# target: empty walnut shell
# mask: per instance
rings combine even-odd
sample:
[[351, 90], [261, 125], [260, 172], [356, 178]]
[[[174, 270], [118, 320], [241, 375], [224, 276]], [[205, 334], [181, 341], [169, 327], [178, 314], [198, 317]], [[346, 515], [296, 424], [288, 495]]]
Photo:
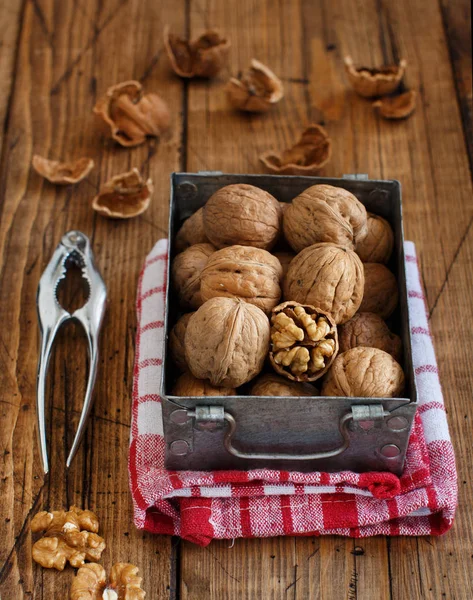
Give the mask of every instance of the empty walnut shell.
[[406, 60], [401, 60], [399, 65], [395, 65], [385, 66], [377, 68], [362, 67], [355, 67], [351, 57], [347, 56], [345, 59], [345, 70], [352, 86], [359, 95], [369, 98], [388, 95], [395, 91], [399, 86], [404, 74], [407, 64]]
[[352, 249], [367, 234], [367, 215], [365, 207], [353, 194], [342, 188], [323, 184], [310, 187], [296, 197], [285, 211], [283, 219], [283, 228], [285, 237], [293, 249], [297, 252], [313, 244], [320, 242], [329, 242], [342, 245]]
[[235, 388], [219, 386], [221, 387], [213, 386], [208, 380], [198, 379], [188, 372], [184, 372], [178, 379], [172, 391], [172, 395], [188, 397], [193, 396], [234, 396], [238, 394]]
[[410, 116], [414, 111], [416, 107], [416, 91], [408, 91], [399, 95], [382, 98], [373, 103], [372, 105], [383, 118], [390, 120], [404, 119]]
[[259, 113], [268, 111], [271, 107], [282, 99], [284, 94], [283, 84], [279, 78], [267, 67], [257, 60], [253, 59], [248, 70], [239, 74], [238, 78], [231, 78], [227, 84], [226, 88], [228, 97], [232, 106], [243, 111]]
[[343, 352], [355, 347], [371, 347], [380, 349], [392, 355], [397, 362], [401, 362], [402, 356], [402, 343], [399, 336], [391, 332], [385, 322], [377, 315], [373, 313], [362, 312], [358, 312], [347, 322], [338, 328], [340, 351]]
[[96, 104], [93, 110], [110, 128], [112, 138], [125, 147], [135, 146], [145, 142], [147, 136], [159, 136], [170, 127], [170, 113], [166, 103], [157, 93], [144, 94], [142, 86], [138, 81], [131, 80], [115, 85], [108, 89], [106, 93]]
[[197, 309], [204, 301], [201, 295], [201, 274], [206, 266], [210, 256], [215, 252], [214, 246], [208, 243], [192, 245], [183, 252], [177, 255], [172, 262], [172, 279], [179, 298], [180, 303], [183, 308]]
[[285, 300], [292, 300], [305, 304], [309, 304], [317, 307], [322, 311], [330, 313], [336, 324], [344, 323], [352, 317], [360, 306], [363, 297], [364, 283], [363, 265], [357, 255], [343, 246], [326, 243], [319, 243], [308, 247], [298, 254], [291, 262], [283, 284], [284, 296]]
[[66, 185], [78, 183], [86, 177], [94, 167], [94, 160], [84, 157], [74, 161], [64, 162], [50, 160], [35, 154], [33, 157], [32, 164], [37, 173], [52, 183], [62, 185]]
[[252, 379], [261, 371], [269, 349], [270, 327], [268, 319], [262, 310], [237, 298], [216, 297], [209, 300], [201, 306], [189, 320], [185, 337], [185, 346], [186, 360], [193, 375], [200, 379], [209, 379], [212, 385], [236, 388]]
[[319, 392], [314, 386], [308, 383], [303, 383], [294, 381], [290, 381], [283, 377], [274, 373], [267, 373], [260, 376], [254, 381], [250, 390], [249, 394], [253, 396], [272, 396], [279, 397], [284, 396], [297, 397], [318, 396]]
[[394, 243], [394, 236], [393, 231], [389, 223], [383, 218], [372, 213], [368, 213], [367, 224], [367, 235], [356, 243], [356, 252], [363, 262], [377, 262], [386, 264], [389, 260], [392, 254]]
[[293, 146], [278, 154], [270, 151], [260, 155], [259, 159], [269, 172], [278, 174], [291, 175], [311, 175], [315, 174], [323, 168], [329, 161], [331, 157], [332, 147], [332, 143], [325, 129], [321, 126], [316, 124], [312, 124], [304, 130], [298, 142]]
[[200, 243], [208, 243], [209, 241], [204, 231], [203, 218], [203, 208], [200, 208], [186, 220], [180, 228], [175, 239], [175, 246], [176, 252], [181, 252], [190, 246]]
[[98, 195], [93, 199], [92, 204], [93, 209], [103, 216], [111, 218], [126, 219], [135, 217], [146, 211], [149, 206], [150, 201], [154, 188], [151, 179], [144, 180], [137, 169], [133, 168], [131, 171], [115, 176], [106, 182], [101, 188]]
[[401, 396], [404, 390], [405, 380], [403, 370], [390, 354], [376, 348], [356, 347], [340, 354], [336, 358], [323, 383], [321, 396], [364, 397], [371, 397], [388, 398]]
[[230, 44], [228, 40], [220, 36], [218, 32], [211, 30], [207, 31], [198, 38], [190, 42], [181, 38], [174, 34], [170, 33], [170, 27], [166, 26], [164, 30], [164, 45], [172, 67], [176, 74], [182, 77], [189, 78], [195, 77], [208, 78], [214, 78], [226, 64], [228, 59]]
[[189, 320], [193, 313], [193, 312], [183, 315], [176, 323], [172, 329], [169, 336], [169, 348], [172, 359], [178, 369], [184, 372], [188, 369], [187, 363], [185, 357], [185, 351], [184, 344], [185, 334]]
[[379, 263], [364, 263], [364, 278], [365, 280], [363, 298], [360, 308], [360, 312], [370, 312], [378, 315], [385, 320], [391, 315], [397, 306], [399, 297], [397, 282], [393, 273], [385, 266]]
[[268, 250], [273, 246], [279, 237], [281, 226], [281, 209], [278, 201], [269, 193], [255, 186], [244, 184], [234, 184], [223, 187], [213, 194], [204, 206], [204, 231], [210, 242], [220, 249], [225, 246], [238, 245], [251, 246]]
[[200, 291], [203, 302], [215, 297], [237, 297], [258, 307], [267, 313], [280, 301], [281, 295], [280, 283], [282, 276], [282, 267], [277, 258], [265, 250], [246, 246], [231, 246], [217, 251], [211, 255], [201, 274], [201, 284]]

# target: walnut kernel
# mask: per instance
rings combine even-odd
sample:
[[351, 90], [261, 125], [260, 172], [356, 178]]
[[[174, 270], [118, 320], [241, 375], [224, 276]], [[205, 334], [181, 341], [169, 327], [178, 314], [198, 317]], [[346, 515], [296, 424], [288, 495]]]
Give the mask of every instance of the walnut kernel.
[[363, 312], [358, 312], [347, 322], [338, 328], [340, 351], [343, 352], [355, 347], [371, 347], [378, 348], [392, 355], [397, 362], [401, 362], [402, 352], [402, 342], [398, 335], [391, 332], [386, 324], [381, 317], [373, 313]]
[[359, 95], [369, 98], [388, 95], [395, 91], [399, 86], [404, 74], [407, 64], [406, 60], [401, 60], [399, 65], [394, 65], [384, 66], [377, 68], [359, 67], [355, 67], [351, 57], [347, 56], [345, 59], [345, 70], [352, 86]]
[[367, 233], [365, 237], [357, 242], [355, 251], [364, 263], [370, 262], [387, 263], [391, 256], [394, 244], [394, 234], [392, 228], [386, 220], [378, 215], [372, 213], [368, 213], [367, 224]]
[[83, 180], [90, 172], [94, 166], [94, 160], [85, 157], [73, 161], [65, 162], [56, 161], [47, 159], [38, 155], [33, 156], [32, 164], [37, 173], [52, 183], [63, 185], [75, 184]]
[[180, 303], [183, 308], [196, 309], [203, 304], [203, 300], [201, 294], [201, 274], [207, 263], [211, 255], [216, 251], [212, 244], [206, 243], [191, 246], [175, 257], [172, 263], [172, 279], [179, 298]]
[[364, 263], [364, 288], [363, 299], [359, 308], [360, 312], [370, 312], [378, 315], [385, 320], [392, 314], [397, 306], [399, 297], [397, 282], [395, 276], [385, 265], [378, 263]]
[[146, 594], [141, 587], [142, 578], [138, 576], [138, 568], [132, 564], [126, 563], [117, 563], [112, 566], [108, 583], [105, 569], [101, 565], [93, 564], [88, 564], [80, 568], [72, 582], [70, 596], [70, 600], [143, 600]]
[[137, 169], [133, 168], [132, 170], [113, 177], [102, 186], [97, 196], [93, 199], [92, 204], [93, 209], [103, 216], [110, 218], [123, 219], [127, 219], [135, 217], [146, 211], [149, 206], [154, 187], [151, 179], [144, 180]]
[[243, 73], [239, 74], [238, 78], [231, 78], [226, 86], [227, 94], [232, 106], [243, 111], [259, 113], [268, 111], [271, 107], [282, 99], [284, 94], [283, 86], [281, 80], [267, 67], [257, 60], [252, 59], [249, 69]]

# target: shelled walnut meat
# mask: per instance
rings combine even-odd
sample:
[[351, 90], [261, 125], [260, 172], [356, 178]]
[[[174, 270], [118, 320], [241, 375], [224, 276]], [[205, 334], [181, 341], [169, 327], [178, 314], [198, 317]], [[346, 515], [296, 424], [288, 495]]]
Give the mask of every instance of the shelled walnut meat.
[[365, 280], [363, 298], [360, 307], [360, 312], [370, 312], [378, 315], [385, 320], [392, 314], [397, 306], [399, 297], [397, 281], [394, 275], [386, 266], [379, 263], [364, 263], [364, 278]]
[[233, 107], [243, 111], [259, 113], [268, 111], [271, 107], [282, 99], [284, 94], [283, 84], [279, 78], [266, 66], [256, 59], [252, 59], [249, 69], [235, 77], [230, 78], [226, 87], [228, 98]]
[[186, 397], [197, 396], [233, 396], [238, 394], [235, 388], [212, 385], [207, 379], [199, 379], [195, 377], [187, 371], [178, 378], [172, 392], [176, 396], [182, 396]]
[[378, 348], [392, 355], [397, 362], [401, 362], [402, 352], [402, 343], [400, 337], [390, 331], [386, 323], [377, 315], [373, 313], [363, 312], [358, 312], [348, 322], [338, 327], [338, 332], [340, 352], [344, 352], [355, 347], [369, 347]]
[[367, 233], [365, 237], [358, 241], [356, 245], [356, 252], [364, 263], [380, 263], [387, 264], [392, 254], [394, 243], [394, 234], [390, 225], [385, 219], [378, 215], [372, 213], [368, 213], [367, 224]]
[[185, 351], [184, 344], [185, 334], [189, 320], [193, 313], [191, 312], [183, 315], [176, 323], [172, 329], [169, 338], [169, 348], [172, 359], [178, 369], [184, 372], [188, 370], [187, 363], [185, 357]]
[[253, 396], [292, 396], [297, 397], [318, 396], [319, 393], [316, 387], [308, 383], [303, 383], [289, 380], [281, 376], [274, 373], [265, 373], [253, 381], [249, 394]]
[[128, 563], [117, 563], [112, 566], [108, 580], [105, 569], [101, 565], [95, 564], [89, 564], [85, 565], [79, 569], [71, 584], [70, 600], [143, 600], [147, 594], [141, 587], [142, 578], [138, 576], [138, 567]]
[[271, 320], [271, 342], [269, 355], [272, 366], [277, 372], [294, 381], [314, 381], [322, 376], [330, 367], [338, 351], [337, 328], [331, 316], [327, 313], [313, 306], [304, 305], [290, 301], [281, 304], [273, 309]]
[[214, 245], [208, 243], [192, 245], [183, 252], [177, 255], [172, 262], [172, 278], [181, 306], [188, 309], [196, 309], [203, 304], [201, 293], [201, 274], [211, 256], [215, 251]]
[[183, 251], [190, 246], [201, 243], [208, 243], [209, 241], [204, 231], [203, 218], [203, 206], [194, 213], [183, 223], [178, 232], [175, 239], [175, 248], [178, 253]]

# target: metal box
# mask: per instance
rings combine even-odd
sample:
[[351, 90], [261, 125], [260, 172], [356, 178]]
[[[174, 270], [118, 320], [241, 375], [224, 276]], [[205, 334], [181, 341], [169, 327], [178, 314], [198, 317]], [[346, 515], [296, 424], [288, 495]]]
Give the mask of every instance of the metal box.
[[[417, 404], [412, 360], [404, 256], [401, 193], [400, 182], [370, 180], [364, 175], [347, 175], [343, 179], [310, 177], [206, 173], [176, 173], [172, 175], [171, 188], [169, 234], [169, 256], [166, 306], [164, 363], [162, 385], [162, 403], [166, 453], [165, 466], [175, 470], [196, 470], [268, 468], [303, 471], [389, 471], [400, 474], [402, 470], [409, 436]], [[170, 394], [177, 374], [167, 353], [167, 342], [170, 330], [180, 314], [169, 277], [170, 267], [174, 254], [173, 240], [182, 222], [204, 204], [217, 189], [233, 183], [248, 183], [264, 189], [281, 201], [289, 202], [306, 188], [322, 183], [343, 187], [351, 192], [371, 211], [386, 218], [392, 226], [395, 234], [395, 249], [390, 266], [398, 279], [400, 303], [389, 325], [402, 337], [404, 352], [403, 366], [406, 377], [406, 392], [404, 398], [292, 397], [257, 397], [245, 395], [234, 397], [177, 397]]]

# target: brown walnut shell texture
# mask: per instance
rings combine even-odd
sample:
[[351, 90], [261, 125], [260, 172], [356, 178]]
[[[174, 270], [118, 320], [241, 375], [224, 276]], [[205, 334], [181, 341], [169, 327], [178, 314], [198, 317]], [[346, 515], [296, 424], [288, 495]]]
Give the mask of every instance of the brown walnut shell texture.
[[203, 216], [203, 206], [193, 214], [183, 223], [178, 232], [175, 239], [175, 248], [178, 253], [193, 245], [201, 243], [210, 243], [204, 231]]
[[215, 247], [211, 244], [198, 244], [191, 246], [183, 252], [177, 255], [172, 262], [172, 279], [179, 298], [180, 304], [184, 308], [196, 309], [204, 303], [201, 294], [201, 273], [206, 266], [210, 256], [215, 252]]
[[365, 280], [363, 298], [360, 308], [360, 312], [370, 312], [378, 315], [385, 320], [393, 313], [398, 304], [399, 297], [397, 281], [394, 275], [386, 266], [379, 263], [367, 263], [363, 264]]
[[253, 396], [297, 397], [318, 396], [319, 393], [316, 387], [308, 383], [304, 383], [291, 381], [277, 374], [266, 373], [260, 376], [254, 381], [250, 390], [249, 394]]
[[325, 243], [318, 243], [304, 249], [291, 262], [283, 284], [284, 298], [306, 304], [315, 306], [326, 312], [330, 313], [336, 324], [344, 323], [350, 319], [360, 307], [362, 301], [365, 282], [364, 276], [363, 265], [356, 253], [340, 245]]
[[352, 348], [359, 347], [370, 347], [377, 348], [386, 352], [392, 356], [396, 361], [400, 363], [402, 358], [402, 343], [400, 337], [390, 331], [387, 325], [380, 316], [373, 313], [359, 312], [354, 315], [352, 319], [338, 328], [338, 332], [340, 352], [344, 352]]
[[193, 313], [193, 312], [185, 314], [176, 322], [169, 335], [169, 348], [172, 359], [175, 364], [180, 370], [184, 372], [188, 370], [187, 363], [185, 357], [185, 351], [184, 344], [185, 334], [189, 320]]
[[349, 350], [337, 356], [323, 383], [321, 396], [364, 397], [378, 397], [382, 398], [399, 397], [404, 392], [405, 380], [403, 370], [390, 354], [376, 348], [357, 347]]
[[382, 98], [372, 104], [373, 108], [377, 111], [379, 115], [388, 120], [394, 120], [405, 119], [413, 113], [416, 107], [416, 92], [412, 90], [395, 96]]
[[352, 193], [342, 188], [323, 184], [313, 186], [307, 189], [295, 198], [284, 213], [283, 222], [284, 235], [295, 252], [299, 252], [310, 245], [320, 242], [328, 242], [342, 245], [353, 250], [355, 246], [367, 233], [367, 214], [364, 206]]
[[258, 307], [267, 313], [280, 301], [281, 295], [280, 283], [282, 276], [282, 266], [277, 258], [265, 250], [248, 246], [231, 246], [217, 251], [211, 255], [201, 274], [201, 286], [200, 291], [203, 302], [215, 297], [237, 297]]
[[367, 235], [356, 244], [356, 252], [360, 258], [364, 263], [380, 263], [387, 264], [391, 256], [394, 245], [394, 233], [389, 223], [383, 217], [368, 212], [367, 225]]
[[137, 169], [133, 168], [131, 171], [115, 176], [106, 182], [100, 189], [99, 194], [92, 200], [92, 208], [103, 216], [110, 218], [123, 219], [127, 219], [135, 217], [145, 212], [149, 206], [154, 187], [151, 179], [144, 180]]
[[303, 132], [297, 143], [278, 154], [271, 151], [266, 152], [260, 155], [259, 159], [269, 172], [278, 174], [291, 175], [313, 175], [319, 172], [330, 160], [332, 152], [332, 142], [326, 130], [321, 126], [317, 124], [310, 124]]
[[121, 145], [127, 147], [136, 146], [145, 142], [148, 136], [158, 137], [169, 128], [171, 119], [168, 107], [164, 100], [156, 93], [144, 94], [142, 85], [137, 81], [131, 80], [110, 87], [105, 94], [95, 105], [94, 112], [99, 117], [110, 127], [111, 137]]
[[188, 372], [186, 372], [179, 377], [173, 389], [173, 395], [186, 397], [197, 396], [233, 396], [238, 394], [235, 388], [213, 386], [210, 381], [202, 379], [198, 379]]
[[216, 76], [227, 63], [230, 46], [230, 41], [224, 38], [217, 32], [212, 30], [208, 30], [198, 38], [192, 41], [185, 40], [170, 32], [170, 27], [166, 26], [164, 30], [164, 45], [172, 67], [175, 73], [180, 76], [186, 78], [200, 77], [203, 78], [212, 78]]
[[407, 64], [406, 60], [401, 60], [399, 65], [389, 65], [376, 68], [372, 68], [361, 66], [355, 66], [351, 57], [347, 56], [345, 59], [345, 70], [351, 85], [358, 94], [364, 97], [368, 98], [387, 95], [393, 93], [399, 86], [404, 75]]
[[76, 160], [65, 162], [50, 160], [35, 154], [32, 161], [33, 167], [37, 173], [52, 183], [60, 185], [68, 185], [77, 183], [83, 180], [90, 172], [94, 166], [94, 160], [84, 157]]
[[252, 379], [261, 371], [269, 349], [270, 329], [269, 320], [263, 311], [255, 306], [238, 299], [217, 297], [207, 301], [189, 320], [185, 338], [186, 359], [190, 370], [195, 377], [202, 379], [209, 379], [213, 385], [236, 388]]
[[252, 246], [269, 250], [276, 242], [280, 234], [281, 226], [281, 208], [278, 201], [269, 193], [255, 186], [244, 184], [233, 184], [224, 187], [213, 194], [204, 206], [204, 231], [210, 242], [218, 248], [234, 245]]
[[252, 59], [249, 69], [241, 74], [236, 78], [230, 78], [227, 84], [226, 89], [229, 100], [233, 107], [243, 111], [250, 112], [259, 113], [268, 111], [271, 107], [282, 99], [284, 95], [284, 89], [281, 80], [266, 66], [256, 59]]

